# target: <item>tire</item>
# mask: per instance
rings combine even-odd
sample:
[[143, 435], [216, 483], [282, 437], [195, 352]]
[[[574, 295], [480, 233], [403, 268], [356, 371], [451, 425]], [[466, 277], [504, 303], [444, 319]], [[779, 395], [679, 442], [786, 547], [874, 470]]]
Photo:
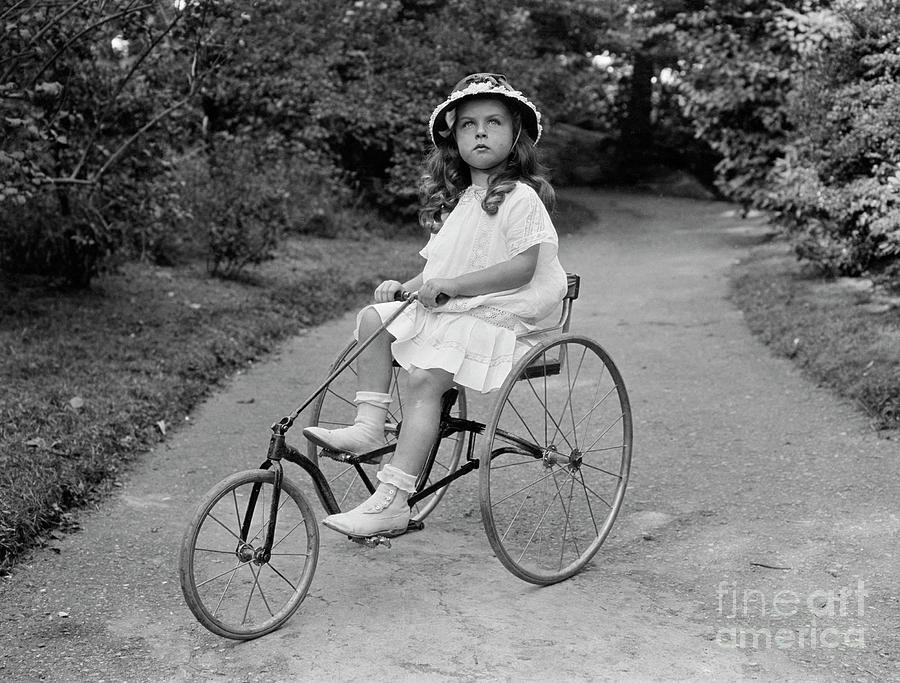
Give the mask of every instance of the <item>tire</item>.
[[623, 379], [607, 353], [594, 340], [571, 333], [533, 347], [514, 367], [492, 407], [479, 456], [479, 483], [482, 521], [490, 543], [498, 559], [517, 577], [542, 586], [570, 578], [588, 563], [608, 536], [622, 503], [629, 474], [632, 451], [632, 415]]
[[[332, 381], [327, 389], [319, 395], [310, 407], [307, 426], [319, 426], [331, 429], [352, 425], [356, 412], [354, 401], [357, 388], [357, 376], [355, 365], [351, 365]], [[334, 460], [321, 454], [321, 449], [311, 442], [307, 442], [307, 455], [324, 472], [342, 512], [348, 510], [367, 499], [370, 493], [351, 464]], [[443, 439], [427, 482], [422, 487], [429, 485], [457, 469], [465, 442], [465, 433], [457, 433]], [[395, 444], [399, 426], [403, 417], [402, 397], [406, 386], [406, 372], [394, 365], [389, 391], [394, 398], [387, 416], [386, 430], [390, 444]], [[436, 506], [449, 487], [444, 487], [413, 506], [411, 520], [422, 521]], [[466, 398], [463, 389], [459, 387], [459, 396], [450, 415], [466, 418]], [[357, 341], [352, 341], [340, 353], [332, 364], [329, 373], [341, 364], [356, 346]], [[377, 486], [375, 475], [379, 468], [378, 464], [363, 464], [363, 468], [372, 483]]]
[[[285, 477], [283, 481], [271, 557], [266, 562], [253, 557], [265, 540], [275, 476], [274, 471], [258, 469], [236, 473], [215, 486], [204, 496], [183, 538], [180, 555], [180, 575], [182, 591], [189, 608], [202, 625], [217, 635], [238, 640], [253, 639], [271, 632], [283, 625], [293, 614], [303, 601], [313, 577], [318, 557], [319, 539], [316, 518], [300, 489]], [[250, 530], [245, 543], [241, 543], [241, 525], [249, 511], [251, 521]], [[258, 497], [251, 510], [252, 492], [258, 488]]]

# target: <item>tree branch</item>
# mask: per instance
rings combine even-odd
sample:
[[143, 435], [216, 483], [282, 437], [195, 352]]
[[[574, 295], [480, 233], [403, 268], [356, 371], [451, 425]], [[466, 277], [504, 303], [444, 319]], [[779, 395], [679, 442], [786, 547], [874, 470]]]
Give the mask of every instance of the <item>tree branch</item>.
[[6, 10], [0, 13], [0, 21], [4, 20], [7, 16], [11, 14], [17, 10], [29, 0], [20, 0], [14, 4]]
[[[117, 161], [124, 153], [128, 147], [144, 133], [170, 114], [185, 105], [191, 100], [197, 89], [192, 89], [188, 96], [177, 102], [155, 116], [124, 142], [106, 161], [103, 165], [91, 178], [90, 182], [98, 182], [107, 169]], [[73, 177], [72, 180], [78, 180]]]
[[182, 15], [178, 14], [161, 33], [152, 41], [141, 55], [131, 66], [128, 72], [119, 82], [116, 89], [111, 95], [101, 111], [90, 137], [84, 148], [81, 156], [70, 176], [76, 177], [84, 165], [98, 135], [104, 120], [113, 103], [137, 69], [152, 52], [161, 41], [169, 34], [180, 19]]
[[34, 35], [29, 42], [29, 44], [34, 44], [52, 27], [66, 17], [70, 13], [79, 8], [80, 5], [87, 4], [91, 0], [80, 0], [72, 3], [69, 7], [53, 18]]

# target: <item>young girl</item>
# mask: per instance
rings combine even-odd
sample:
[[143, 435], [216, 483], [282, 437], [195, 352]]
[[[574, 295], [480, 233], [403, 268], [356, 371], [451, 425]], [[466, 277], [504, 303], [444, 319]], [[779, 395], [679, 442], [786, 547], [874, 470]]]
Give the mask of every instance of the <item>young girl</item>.
[[356, 339], [368, 338], [401, 305], [393, 300], [398, 291], [418, 291], [418, 298], [358, 358], [357, 418], [352, 426], [334, 430], [310, 426], [303, 431], [309, 440], [333, 450], [362, 453], [386, 444], [384, 425], [391, 398], [388, 392], [392, 357], [409, 373], [402, 430], [392, 459], [377, 474], [380, 485], [370, 498], [352, 510], [324, 518], [324, 525], [353, 537], [403, 533], [411, 517], [408, 501], [438, 431], [441, 396], [455, 383], [482, 393], [500, 388], [516, 359], [528, 348], [516, 338], [556, 310], [566, 292], [566, 275], [557, 258], [557, 236], [545, 206], [554, 203], [554, 192], [543, 176], [533, 148], [542, 133], [538, 109], [502, 75], [481, 73], [465, 77], [431, 115], [429, 130], [434, 147], [427, 161], [421, 189], [420, 223], [433, 233], [421, 254], [427, 260], [422, 273], [404, 283], [388, 280], [375, 289], [375, 304], [365, 307], [358, 316]]

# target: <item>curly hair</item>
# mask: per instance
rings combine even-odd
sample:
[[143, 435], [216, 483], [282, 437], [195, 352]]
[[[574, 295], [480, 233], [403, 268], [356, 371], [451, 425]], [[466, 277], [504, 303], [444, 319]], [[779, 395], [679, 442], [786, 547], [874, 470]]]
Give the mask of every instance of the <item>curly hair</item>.
[[[442, 144], [432, 149], [425, 161], [425, 171], [421, 177], [419, 187], [420, 204], [419, 223], [433, 233], [439, 232], [445, 217], [457, 204], [462, 193], [472, 182], [469, 167], [462, 159], [455, 142], [455, 137], [451, 136], [447, 144]], [[506, 195], [513, 190], [517, 181], [521, 181], [534, 189], [550, 212], [555, 207], [555, 192], [546, 178], [546, 168], [539, 162], [534, 146], [534, 142], [522, 126], [521, 116], [517, 110], [512, 110], [514, 127], [519, 131], [504, 170], [496, 175], [491, 177], [482, 204], [483, 210], [490, 215], [496, 214]]]

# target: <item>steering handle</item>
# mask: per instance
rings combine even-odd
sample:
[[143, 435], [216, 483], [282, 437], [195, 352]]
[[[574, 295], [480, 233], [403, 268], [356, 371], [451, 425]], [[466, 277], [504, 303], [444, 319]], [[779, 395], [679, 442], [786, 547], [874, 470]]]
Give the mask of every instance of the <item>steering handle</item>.
[[[412, 292], [405, 290], [397, 290], [394, 295], [394, 301], [406, 301], [410, 299], [418, 300], [418, 292]], [[441, 292], [436, 298], [437, 305], [442, 305], [448, 301], [451, 297]]]

